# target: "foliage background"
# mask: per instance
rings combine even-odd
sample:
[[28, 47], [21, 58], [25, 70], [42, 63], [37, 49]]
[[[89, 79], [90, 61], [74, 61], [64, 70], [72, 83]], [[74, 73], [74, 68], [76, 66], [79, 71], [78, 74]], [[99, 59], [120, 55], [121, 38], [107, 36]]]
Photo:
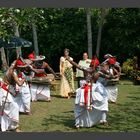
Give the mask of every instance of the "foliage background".
[[[63, 55], [63, 48], [70, 48], [70, 54], [74, 59], [77, 63], [82, 57], [82, 53], [87, 51], [87, 28], [86, 13], [84, 8], [66, 8], [62, 9], [58, 8], [28, 8], [24, 9], [24, 8], [20, 9], [20, 12], [14, 12], [17, 10], [14, 8], [0, 8], [0, 17], [1, 23], [0, 32], [0, 36], [4, 38], [7, 34], [12, 36], [13, 32], [10, 24], [6, 22], [2, 22], [3, 19], [7, 19], [10, 17], [5, 14], [12, 11], [14, 19], [18, 22], [20, 35], [21, 37], [33, 42], [32, 29], [30, 24], [30, 20], [33, 16], [34, 18], [33, 22], [35, 22], [37, 30], [39, 49], [40, 54], [46, 55], [46, 61], [52, 66], [55, 71], [59, 71], [59, 60], [61, 55]], [[106, 16], [103, 27], [101, 44], [100, 57], [99, 56], [100, 61], [103, 61], [103, 55], [107, 53], [111, 53], [113, 55], [117, 56], [118, 60], [121, 64], [129, 58], [137, 55], [139, 59], [140, 49], [140, 8], [110, 8], [108, 13]], [[100, 9], [92, 8], [91, 11], [92, 30], [93, 46], [93, 54], [95, 53], [97, 40], [98, 31], [100, 18]], [[32, 50], [32, 48], [22, 48], [23, 57], [27, 57], [27, 56]], [[16, 58], [15, 54], [15, 50], [11, 50], [9, 55], [10, 59], [10, 63]]]

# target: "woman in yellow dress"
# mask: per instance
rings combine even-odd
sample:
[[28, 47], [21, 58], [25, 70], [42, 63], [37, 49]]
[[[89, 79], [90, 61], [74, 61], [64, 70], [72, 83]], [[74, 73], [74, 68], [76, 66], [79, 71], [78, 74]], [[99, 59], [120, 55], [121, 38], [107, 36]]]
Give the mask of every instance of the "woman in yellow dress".
[[74, 84], [73, 71], [72, 64], [69, 64], [71, 63], [67, 60], [65, 59], [68, 57], [72, 60], [74, 59], [71, 57], [69, 57], [69, 49], [64, 49], [64, 57], [63, 55], [60, 59], [60, 72], [61, 78], [60, 93], [61, 97], [68, 98], [68, 99], [70, 98], [70, 94], [73, 93], [74, 93]]

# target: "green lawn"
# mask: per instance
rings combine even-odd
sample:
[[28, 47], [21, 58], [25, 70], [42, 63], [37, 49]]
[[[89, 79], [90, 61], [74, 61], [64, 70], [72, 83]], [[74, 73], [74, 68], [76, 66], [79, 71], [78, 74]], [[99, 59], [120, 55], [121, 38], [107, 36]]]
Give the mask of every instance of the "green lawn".
[[[73, 113], [74, 105], [74, 98], [68, 99], [59, 98], [58, 93], [59, 95], [59, 90], [56, 91], [52, 91], [52, 101], [50, 102], [32, 102], [31, 105], [33, 115], [31, 116], [20, 115], [20, 129], [24, 132], [50, 132], [54, 131], [63, 132], [78, 132], [74, 127], [74, 111]], [[109, 126], [100, 126], [102, 125], [95, 126], [91, 128], [82, 128], [78, 131], [81, 132], [85, 131], [94, 132], [94, 131], [99, 132], [115, 132], [140, 131], [140, 86], [138, 86], [132, 85], [132, 83], [128, 81], [121, 81], [119, 86], [118, 84], [119, 89], [119, 93], [117, 105], [113, 104], [109, 104], [109, 109], [108, 118]]]

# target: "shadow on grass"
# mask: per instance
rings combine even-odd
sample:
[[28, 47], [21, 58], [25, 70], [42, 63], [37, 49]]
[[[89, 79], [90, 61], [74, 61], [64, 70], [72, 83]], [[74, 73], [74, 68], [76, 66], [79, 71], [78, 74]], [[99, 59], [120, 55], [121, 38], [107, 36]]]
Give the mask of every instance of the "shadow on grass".
[[[68, 131], [83, 132], [88, 132], [92, 131], [90, 132], [97, 131], [103, 131], [108, 130], [112, 131], [110, 130], [112, 129], [107, 126], [97, 125], [93, 126], [90, 128], [80, 128], [78, 131], [75, 127], [75, 121], [73, 116], [69, 117], [61, 115], [62, 116], [58, 115], [52, 115], [48, 118], [46, 118], [43, 120], [43, 124], [41, 124], [46, 126], [46, 131], [48, 126], [49, 128], [49, 125], [54, 125], [55, 128], [55, 125], [59, 125], [62, 126], [61, 129], [61, 130], [55, 130], [57, 131], [64, 132]], [[63, 131], [62, 128], [64, 129]]]
[[67, 111], [62, 113], [74, 113], [74, 110], [70, 111]]
[[59, 126], [64, 125], [66, 127], [68, 127], [72, 129], [74, 128], [74, 117], [71, 116], [71, 117], [66, 116], [62, 115], [51, 115], [47, 118], [44, 118], [42, 126], [43, 125], [47, 126], [46, 127], [50, 125], [61, 125]]
[[43, 102], [50, 103], [51, 101], [39, 100], [35, 101], [31, 101], [34, 103], [39, 102]]
[[[68, 97], [62, 97], [59, 95], [51, 95], [51, 97], [54, 97], [64, 99], [68, 99]], [[75, 96], [71, 96], [71, 98], [75, 98]]]
[[[113, 111], [113, 108], [112, 109], [108, 114], [107, 119], [109, 123], [109, 126], [107, 126], [97, 125], [90, 128], [82, 128], [78, 131], [91, 132], [96, 131], [96, 132], [100, 131], [98, 132], [133, 132], [140, 131], [140, 108], [137, 106], [138, 102], [136, 102], [132, 104], [132, 102], [127, 102], [124, 104], [119, 104], [118, 108]], [[73, 111], [68, 111], [57, 115], [52, 115], [47, 118], [44, 119], [42, 125], [45, 125], [46, 127], [46, 128], [50, 125], [59, 125], [65, 128], [64, 130], [68, 131], [75, 130], [76, 132], [74, 125], [75, 120], [74, 119]]]
[[[132, 93], [128, 93], [128, 94], [125, 100], [121, 103], [117, 103], [117, 105], [114, 104], [112, 105], [107, 117], [108, 123], [109, 121], [109, 126], [105, 126], [97, 125], [90, 128], [82, 128], [78, 131], [81, 132], [99, 132], [133, 132], [140, 131], [140, 106], [139, 108], [140, 102], [140, 97], [139, 92], [134, 92]], [[52, 126], [59, 125], [61, 129], [61, 133], [63, 131], [76, 131], [74, 125], [75, 121], [74, 118], [74, 114], [73, 110], [71, 111], [61, 112], [57, 114], [51, 115], [46, 118], [44, 118], [42, 126], [43, 124], [48, 130], [50, 126]]]
[[60, 95], [51, 95], [51, 97], [62, 98]]

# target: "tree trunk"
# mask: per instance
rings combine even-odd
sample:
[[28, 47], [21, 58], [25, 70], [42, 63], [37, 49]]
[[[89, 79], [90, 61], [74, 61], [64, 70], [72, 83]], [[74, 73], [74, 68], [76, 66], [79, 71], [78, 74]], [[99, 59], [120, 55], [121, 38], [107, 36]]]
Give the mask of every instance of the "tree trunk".
[[7, 48], [6, 50], [7, 54], [7, 63], [9, 67], [9, 49]]
[[87, 19], [87, 31], [88, 45], [88, 54], [90, 59], [92, 59], [92, 34], [91, 21], [91, 13], [90, 8], [88, 8], [86, 9]]
[[[19, 27], [15, 21], [14, 26], [14, 34], [16, 37], [20, 37], [19, 32]], [[17, 58], [20, 56], [18, 55], [22, 56], [21, 47], [16, 47]]]
[[32, 26], [33, 36], [34, 48], [36, 56], [37, 55], [39, 55], [38, 42], [37, 33], [36, 26], [32, 21]]
[[6, 72], [6, 71], [8, 68], [8, 64], [7, 64], [5, 52], [4, 48], [3, 46], [0, 50], [1, 50], [1, 54], [2, 66], [4, 72]]
[[101, 40], [102, 32], [103, 24], [105, 16], [105, 9], [101, 9], [101, 17], [99, 25], [98, 34], [97, 40], [96, 53], [98, 58], [99, 58], [100, 48], [101, 44]]

